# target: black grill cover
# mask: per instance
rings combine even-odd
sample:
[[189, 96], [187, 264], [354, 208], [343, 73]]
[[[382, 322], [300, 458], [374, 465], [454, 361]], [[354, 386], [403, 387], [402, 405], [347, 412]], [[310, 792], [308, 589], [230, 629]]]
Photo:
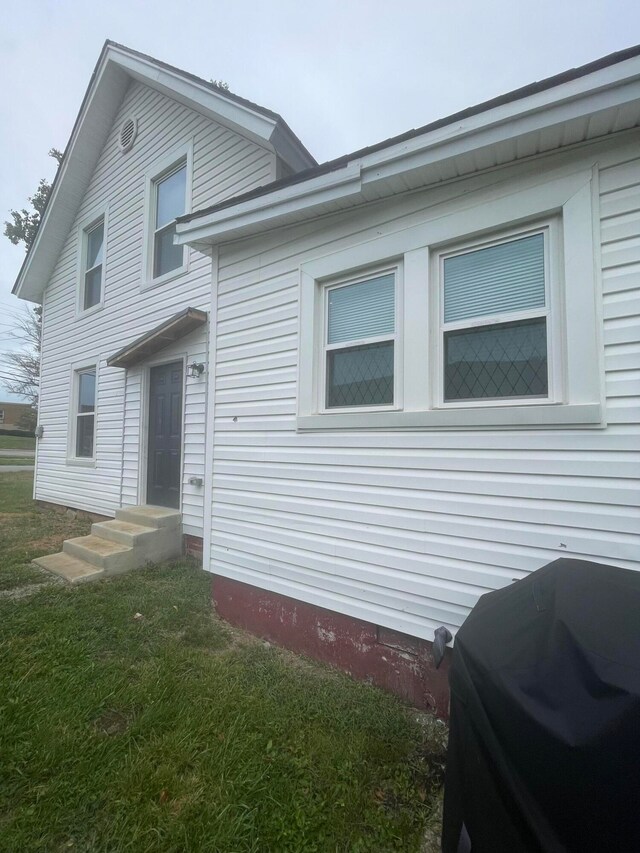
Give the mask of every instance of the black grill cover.
[[507, 588], [482, 596], [456, 636], [451, 673], [451, 721], [444, 803], [443, 853], [470, 850], [474, 853], [516, 853], [520, 851], [576, 851], [589, 853], [640, 853], [640, 573], [580, 560], [559, 559]]

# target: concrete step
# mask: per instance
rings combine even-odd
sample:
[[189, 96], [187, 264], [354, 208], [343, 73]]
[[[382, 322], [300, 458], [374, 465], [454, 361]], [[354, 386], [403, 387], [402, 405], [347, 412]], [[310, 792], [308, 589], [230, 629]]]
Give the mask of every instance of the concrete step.
[[91, 529], [92, 535], [98, 536], [130, 547], [135, 547], [143, 544], [158, 534], [158, 528], [136, 524], [118, 519], [108, 521], [93, 523]]
[[142, 526], [158, 528], [169, 528], [173, 529], [181, 527], [182, 515], [178, 510], [163, 507], [144, 505], [139, 506], [126, 507], [116, 510], [116, 520], [123, 521]]
[[77, 558], [67, 553], [62, 552], [37, 558], [32, 561], [37, 565], [61, 577], [71, 584], [76, 584], [97, 579], [104, 576], [104, 571], [94, 565]]
[[152, 562], [158, 562], [179, 557], [182, 553], [182, 517], [179, 511], [163, 507], [147, 506], [138, 506], [116, 510], [116, 520], [93, 523], [91, 535], [65, 540], [62, 553], [40, 558], [34, 562], [73, 583], [119, 573], [140, 567]]
[[136, 553], [132, 547], [94, 535], [90, 535], [63, 541], [63, 552], [93, 565], [110, 573], [129, 569], [141, 564], [140, 560], [136, 562]]

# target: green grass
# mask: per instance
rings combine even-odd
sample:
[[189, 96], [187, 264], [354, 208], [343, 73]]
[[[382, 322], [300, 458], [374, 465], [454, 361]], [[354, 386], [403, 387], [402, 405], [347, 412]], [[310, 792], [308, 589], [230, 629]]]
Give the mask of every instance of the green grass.
[[0, 466], [14, 465], [18, 465], [33, 466], [34, 462], [33, 458], [25, 457], [0, 457]]
[[61, 550], [64, 539], [88, 534], [90, 527], [90, 521], [69, 519], [64, 513], [39, 510], [31, 499], [33, 483], [32, 472], [0, 473], [0, 591], [22, 586], [26, 584], [46, 582], [48, 576], [31, 565], [33, 558]]
[[[188, 562], [178, 562], [75, 588], [46, 583], [28, 598], [0, 598], [0, 852], [11, 851], [211, 851], [215, 853], [418, 851], [423, 830], [435, 809], [442, 759], [442, 726], [420, 724], [415, 715], [390, 696], [232, 631], [211, 614], [209, 576]], [[82, 523], [54, 513], [30, 509], [30, 476], [21, 473], [0, 476], [0, 510], [5, 540], [0, 553], [0, 577], [25, 566], [20, 560], [39, 547], [24, 540], [74, 535]]]
[[35, 450], [35, 438], [31, 438], [19, 436], [4, 435], [0, 434], [0, 449], [10, 449], [31, 450]]

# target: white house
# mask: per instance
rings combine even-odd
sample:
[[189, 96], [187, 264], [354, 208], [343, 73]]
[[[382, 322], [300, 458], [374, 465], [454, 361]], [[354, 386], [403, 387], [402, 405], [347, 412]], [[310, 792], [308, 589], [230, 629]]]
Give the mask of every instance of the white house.
[[200, 545], [219, 612], [238, 624], [342, 666], [427, 706], [444, 707], [446, 685], [431, 663], [430, 642], [441, 624], [454, 633], [482, 593], [511, 583], [560, 556], [570, 555], [640, 570], [640, 47], [623, 51], [319, 166], [279, 116], [149, 57], [107, 42], [87, 92], [39, 232], [16, 283], [15, 293], [44, 305], [42, 389], [34, 498], [140, 522], [126, 507], [151, 504], [173, 507], [192, 551]]

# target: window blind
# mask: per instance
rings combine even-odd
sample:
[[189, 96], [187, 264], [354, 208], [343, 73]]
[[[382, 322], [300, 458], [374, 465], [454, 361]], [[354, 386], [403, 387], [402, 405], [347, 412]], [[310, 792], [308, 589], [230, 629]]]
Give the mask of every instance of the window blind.
[[498, 245], [477, 250], [445, 259], [444, 264], [444, 322], [449, 323], [483, 316], [543, 307], [545, 300], [544, 234], [536, 234]]
[[361, 282], [328, 290], [328, 343], [333, 344], [385, 335], [393, 335], [395, 328], [395, 275], [391, 273]]

